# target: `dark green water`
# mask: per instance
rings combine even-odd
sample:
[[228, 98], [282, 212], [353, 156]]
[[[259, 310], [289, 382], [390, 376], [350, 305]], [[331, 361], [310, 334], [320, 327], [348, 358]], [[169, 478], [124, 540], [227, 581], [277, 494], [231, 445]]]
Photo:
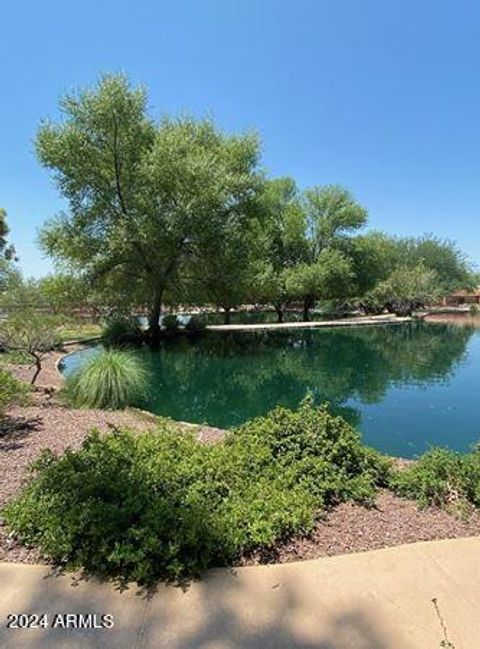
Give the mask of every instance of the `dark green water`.
[[[448, 325], [415, 323], [404, 325], [306, 330], [293, 329], [274, 332], [212, 333], [194, 343], [184, 338], [164, 345], [158, 352], [142, 352], [152, 372], [152, 393], [145, 407], [153, 412], [181, 420], [227, 428], [264, 413], [278, 405], [296, 407], [307, 391], [311, 391], [318, 402], [330, 401], [334, 409], [359, 427], [366, 443], [393, 455], [413, 458], [434, 443], [464, 452], [480, 438], [480, 331]], [[79, 367], [91, 354], [99, 352], [97, 348], [79, 352], [65, 358], [64, 371], [67, 375]]]

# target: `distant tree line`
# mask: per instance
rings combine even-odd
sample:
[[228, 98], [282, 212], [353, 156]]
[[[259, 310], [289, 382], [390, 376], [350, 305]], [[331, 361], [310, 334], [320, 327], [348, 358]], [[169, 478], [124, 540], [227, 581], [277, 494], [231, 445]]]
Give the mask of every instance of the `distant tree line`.
[[[261, 166], [260, 145], [256, 134], [226, 134], [209, 119], [163, 117], [158, 123], [149, 116], [146, 90], [132, 86], [124, 75], [104, 76], [96, 86], [62, 98], [63, 120], [41, 123], [35, 142], [40, 163], [52, 171], [57, 187], [70, 208], [47, 222], [39, 234], [40, 247], [54, 259], [60, 271], [42, 280], [30, 283], [13, 272], [3, 288], [3, 299], [41, 299], [59, 310], [69, 304], [87, 304], [99, 313], [104, 305], [147, 309], [150, 335], [154, 341], [160, 334], [159, 317], [164, 305], [211, 305], [223, 308], [227, 323], [232, 309], [246, 303], [272, 305], [281, 323], [290, 304], [301, 305], [305, 321], [314, 306], [330, 301], [377, 314], [385, 309], [406, 314], [457, 288], [470, 288], [477, 282], [469, 263], [455, 243], [432, 236], [397, 238], [375, 231], [365, 232], [368, 212], [343, 186], [319, 185], [301, 191], [292, 178], [268, 178]], [[3, 214], [3, 249], [2, 263], [13, 264], [5, 238], [6, 221]]]

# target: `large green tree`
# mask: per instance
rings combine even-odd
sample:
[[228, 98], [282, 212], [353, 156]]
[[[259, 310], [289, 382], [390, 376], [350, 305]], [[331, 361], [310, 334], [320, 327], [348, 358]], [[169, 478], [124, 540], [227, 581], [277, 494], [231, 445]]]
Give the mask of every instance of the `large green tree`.
[[436, 272], [439, 291], [444, 294], [457, 289], [466, 289], [476, 287], [476, 281], [469, 261], [454, 241], [441, 239], [433, 235], [426, 235], [419, 237], [408, 237], [395, 239], [396, 248], [395, 257], [398, 265], [405, 265], [413, 268], [421, 264], [426, 268]]
[[257, 221], [253, 221], [249, 230], [242, 225], [236, 228], [229, 226], [223, 231], [218, 232], [220, 244], [214, 253], [206, 257], [201, 257], [190, 264], [191, 278], [190, 288], [197, 299], [191, 301], [213, 304], [222, 307], [224, 314], [224, 324], [230, 324], [230, 315], [232, 309], [251, 300], [254, 296], [255, 277], [261, 249], [258, 240], [259, 227]]
[[415, 266], [398, 265], [388, 277], [377, 285], [370, 294], [370, 298], [374, 301], [400, 316], [411, 316], [413, 312], [435, 302], [441, 295], [437, 273], [421, 263]]
[[228, 135], [218, 129], [212, 121], [189, 118], [164, 118], [158, 123], [151, 119], [147, 110], [147, 97], [144, 89], [132, 87], [124, 76], [105, 76], [95, 87], [65, 97], [60, 104], [65, 119], [57, 123], [47, 122], [41, 125], [36, 140], [37, 155], [42, 164], [53, 170], [60, 192], [69, 203], [69, 212], [55, 218], [44, 227], [40, 237], [43, 248], [56, 259], [95, 278], [97, 284], [114, 277], [123, 290], [127, 287], [139, 303], [148, 305], [150, 333], [157, 340], [160, 331], [159, 318], [165, 293], [172, 290], [179, 281], [179, 272], [189, 258], [199, 259], [214, 255], [231, 229], [248, 228], [251, 219], [256, 217], [256, 200], [264, 179], [258, 168], [259, 148], [257, 137], [253, 135]]
[[306, 228], [305, 232], [306, 250], [303, 262], [289, 272], [289, 292], [303, 301], [303, 319], [308, 320], [310, 310], [317, 299], [345, 298], [351, 295], [353, 290], [354, 269], [349, 255], [345, 250], [345, 243], [351, 235], [364, 226], [367, 220], [367, 212], [345, 188], [334, 185], [326, 185], [304, 190], [302, 204], [305, 216]]
[[311, 257], [316, 258], [324, 248], [336, 247], [343, 237], [348, 236], [364, 226], [367, 222], [368, 214], [364, 207], [359, 203], [347, 189], [336, 185], [328, 185], [324, 186], [318, 186], [305, 190], [303, 199], [308, 225], [308, 232], [311, 245]]
[[324, 248], [314, 262], [309, 264], [299, 264], [288, 271], [286, 283], [288, 292], [292, 297], [303, 300], [303, 321], [309, 321], [309, 311], [312, 307], [316, 299], [321, 298], [327, 300], [343, 298], [351, 294], [351, 290], [354, 277], [351, 261], [340, 251], [333, 248]]
[[279, 322], [283, 321], [284, 311], [292, 297], [287, 290], [287, 278], [290, 270], [307, 259], [309, 246], [306, 235], [306, 215], [301, 204], [301, 199], [294, 180], [288, 177], [269, 180], [266, 184], [260, 200], [260, 208], [264, 218], [262, 223], [263, 227], [260, 236], [261, 263], [257, 263], [254, 290], [259, 299], [265, 303], [271, 303], [275, 308]]

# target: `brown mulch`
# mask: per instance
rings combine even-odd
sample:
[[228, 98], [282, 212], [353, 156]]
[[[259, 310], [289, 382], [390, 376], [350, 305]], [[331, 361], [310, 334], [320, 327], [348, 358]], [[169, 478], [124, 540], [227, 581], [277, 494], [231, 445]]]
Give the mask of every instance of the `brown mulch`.
[[240, 565], [247, 565], [276, 562], [281, 563], [372, 550], [414, 542], [474, 536], [480, 535], [480, 513], [473, 513], [465, 520], [436, 507], [419, 509], [416, 503], [399, 497], [386, 490], [378, 493], [374, 507], [368, 508], [350, 502], [339, 505], [317, 524], [314, 530], [308, 537], [291, 539], [280, 544], [272, 551], [255, 553], [243, 559]]

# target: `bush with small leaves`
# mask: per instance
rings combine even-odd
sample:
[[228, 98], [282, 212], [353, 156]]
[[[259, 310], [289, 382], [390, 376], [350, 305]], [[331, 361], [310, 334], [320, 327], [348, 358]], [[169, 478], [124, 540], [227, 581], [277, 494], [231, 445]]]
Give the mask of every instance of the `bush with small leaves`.
[[105, 347], [121, 347], [138, 344], [142, 343], [142, 333], [137, 321], [131, 318], [115, 318], [108, 321], [102, 331], [102, 341]]
[[178, 332], [179, 327], [180, 323], [177, 316], [174, 314], [167, 314], [162, 317], [162, 326], [167, 334], [174, 334]]
[[22, 404], [26, 402], [29, 393], [28, 386], [18, 380], [8, 371], [0, 367], [0, 418], [4, 415], [5, 410], [10, 406], [16, 404]]
[[278, 541], [292, 535], [309, 533], [324, 508], [346, 499], [371, 502], [377, 486], [385, 483], [390, 466], [388, 461], [362, 445], [358, 434], [343, 420], [330, 414], [326, 408], [315, 408], [310, 401], [305, 401], [296, 413], [282, 408], [228, 433], [224, 443], [202, 444], [190, 433], [180, 432], [167, 422], [159, 424], [156, 430], [141, 434], [119, 430], [103, 435], [92, 431], [79, 451], [69, 451], [60, 458], [47, 451], [34, 466], [32, 478], [21, 494], [4, 508], [5, 519], [10, 529], [23, 541], [38, 546], [42, 552], [57, 561], [115, 578], [151, 583], [160, 578], [176, 580], [198, 574], [210, 566], [230, 564], [246, 552], [270, 548]]
[[390, 480], [390, 486], [398, 495], [417, 500], [422, 507], [433, 505], [444, 507], [466, 503], [476, 507], [480, 507], [480, 446], [476, 446], [471, 453], [463, 454], [440, 448], [434, 448], [423, 455], [410, 467], [401, 469], [392, 473]]
[[65, 316], [51, 316], [43, 314], [38, 314], [33, 311], [26, 310], [10, 316], [0, 327], [0, 347], [7, 352], [17, 353], [30, 358], [30, 362], [36, 367], [30, 383], [34, 385], [41, 371], [44, 357], [51, 351], [61, 346], [60, 330], [65, 321]]
[[196, 316], [191, 316], [185, 326], [185, 330], [187, 334], [191, 337], [196, 337], [201, 335], [205, 333], [207, 328], [205, 321]]

